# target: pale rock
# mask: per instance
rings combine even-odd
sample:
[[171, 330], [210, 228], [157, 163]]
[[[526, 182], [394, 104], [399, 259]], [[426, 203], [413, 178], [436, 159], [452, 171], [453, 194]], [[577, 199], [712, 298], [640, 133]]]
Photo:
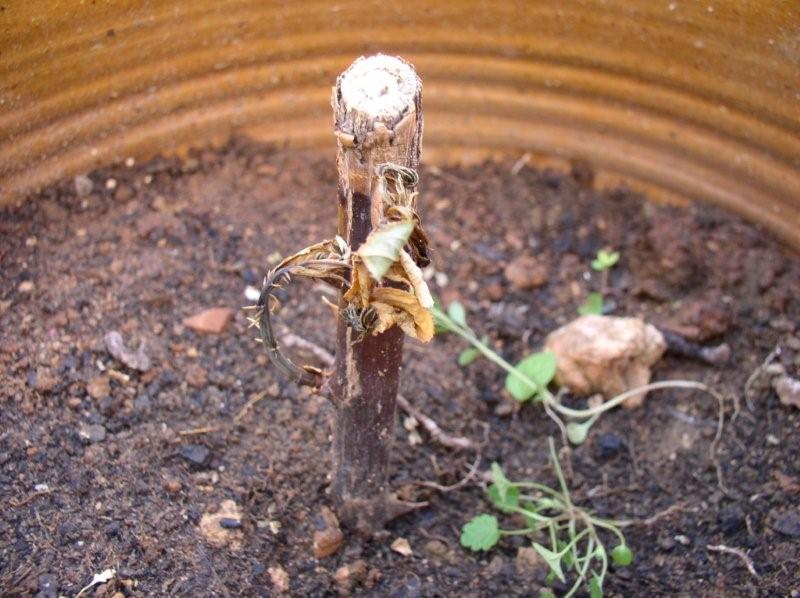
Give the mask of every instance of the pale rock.
[[391, 549], [401, 555], [407, 557], [413, 555], [413, 552], [407, 539], [403, 538], [397, 538], [391, 545]]
[[288, 572], [282, 567], [278, 565], [268, 568], [268, 572], [273, 588], [279, 593], [285, 593], [289, 592], [290, 586], [290, 578]]
[[216, 547], [228, 547], [235, 550], [241, 548], [243, 534], [240, 527], [231, 527], [227, 525], [223, 526], [223, 521], [241, 521], [241, 511], [234, 501], [230, 500], [226, 500], [222, 502], [218, 511], [214, 513], [207, 513], [202, 516], [199, 525], [200, 531], [209, 545]]
[[[666, 344], [662, 334], [653, 326], [640, 319], [592, 315], [587, 315], [579, 318], [553, 332], [547, 337], [544, 350], [555, 353], [557, 360], [556, 382], [578, 395], [589, 395], [599, 392], [607, 399], [648, 383], [651, 377], [651, 368], [665, 352]], [[625, 407], [636, 407], [641, 405], [646, 393], [641, 393], [632, 397], [625, 402]]]
[[781, 404], [794, 407], [800, 409], [800, 380], [785, 375], [777, 377], [772, 380], [772, 385], [778, 396]]

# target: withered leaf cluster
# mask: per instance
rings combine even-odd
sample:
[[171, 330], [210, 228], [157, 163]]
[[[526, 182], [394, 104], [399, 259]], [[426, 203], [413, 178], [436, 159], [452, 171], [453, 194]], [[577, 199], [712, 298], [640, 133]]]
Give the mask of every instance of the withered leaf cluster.
[[417, 173], [413, 170], [389, 164], [378, 166], [379, 183], [378, 196], [382, 201], [383, 212], [379, 223], [360, 247], [354, 252], [340, 236], [307, 247], [280, 262], [265, 278], [258, 304], [248, 308], [254, 312], [249, 321], [260, 330], [263, 343], [271, 362], [292, 380], [302, 383], [317, 385], [322, 372], [309, 366], [297, 366], [281, 353], [271, 325], [270, 313], [278, 306], [272, 291], [288, 283], [295, 277], [318, 279], [343, 292], [338, 314], [359, 337], [381, 333], [396, 325], [408, 335], [427, 343], [434, 335], [434, 324], [430, 310], [433, 306], [433, 299], [420, 269], [429, 264], [428, 241], [415, 208], [417, 192], [409, 190], [417, 184]]

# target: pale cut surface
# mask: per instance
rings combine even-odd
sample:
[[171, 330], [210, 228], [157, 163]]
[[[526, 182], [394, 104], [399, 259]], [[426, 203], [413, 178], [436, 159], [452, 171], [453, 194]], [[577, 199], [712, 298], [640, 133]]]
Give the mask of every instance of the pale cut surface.
[[342, 102], [348, 109], [358, 111], [375, 120], [385, 122], [394, 120], [414, 104], [414, 97], [418, 90], [419, 82], [416, 74], [410, 65], [395, 57], [380, 54], [359, 59], [350, 66], [342, 76], [340, 84]]

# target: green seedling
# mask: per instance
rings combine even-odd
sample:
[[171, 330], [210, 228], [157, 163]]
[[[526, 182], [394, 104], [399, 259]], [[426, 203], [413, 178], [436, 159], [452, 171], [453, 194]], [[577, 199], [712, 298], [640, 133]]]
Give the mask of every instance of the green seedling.
[[437, 333], [448, 332], [458, 335], [469, 343], [470, 347], [459, 355], [459, 362], [475, 360], [476, 352], [506, 371], [505, 388], [514, 399], [521, 402], [532, 401], [542, 403], [546, 413], [558, 426], [564, 438], [573, 444], [580, 444], [585, 441], [591, 427], [603, 413], [616, 407], [626, 400], [643, 392], [665, 389], [692, 389], [707, 392], [719, 400], [719, 395], [705, 384], [686, 380], [676, 380], [650, 383], [627, 391], [595, 407], [583, 409], [576, 409], [562, 404], [563, 389], [554, 395], [549, 389], [557, 370], [556, 356], [549, 352], [537, 352], [526, 357], [515, 366], [507, 361], [490, 347], [486, 337], [480, 338], [468, 324], [464, 305], [454, 301], [445, 312], [437, 301], [431, 311]]
[[588, 295], [586, 300], [578, 309], [579, 315], [603, 315], [604, 311], [604, 302], [602, 294], [598, 292], [593, 292]]
[[[468, 328], [466, 317], [466, 311], [463, 305], [457, 301], [453, 301], [449, 306], [447, 310], [447, 316], [456, 324], [463, 327]], [[483, 354], [473, 346], [464, 350], [458, 355], [457, 360], [458, 364], [462, 367], [466, 367], [472, 363]], [[448, 332], [446, 328], [441, 327], [439, 323], [435, 321], [435, 330], [437, 333], [442, 332]], [[480, 341], [485, 344], [488, 343], [488, 338], [484, 336]], [[441, 306], [437, 303], [437, 307], [441, 310]]]
[[593, 292], [588, 295], [586, 300], [578, 309], [579, 315], [603, 315], [605, 310], [604, 301], [604, 296], [608, 289], [608, 274], [610, 269], [617, 264], [620, 258], [619, 252], [614, 251], [610, 252], [602, 249], [600, 249], [591, 263], [591, 267], [596, 271], [601, 273], [601, 292]]
[[[525, 523], [524, 528], [502, 529], [496, 516], [489, 514], [480, 514], [463, 526], [460, 541], [465, 548], [476, 552], [490, 550], [505, 536], [516, 535], [530, 536], [533, 548], [546, 562], [550, 571], [548, 578], [551, 584], [555, 579], [572, 584], [565, 597], [573, 596], [583, 585], [592, 598], [602, 597], [602, 587], [609, 568], [609, 554], [600, 532], [604, 530], [616, 537], [617, 543], [610, 552], [611, 562], [620, 567], [629, 566], [633, 560], [633, 555], [619, 526], [625, 523], [601, 518], [573, 503], [555, 449], [554, 441], [551, 437], [548, 441], [552, 464], [559, 483], [559, 490], [537, 482], [514, 482], [508, 479], [497, 463], [492, 464], [492, 484], [486, 489], [490, 501], [500, 513], [521, 515]], [[541, 595], [553, 595], [549, 589]]]
[[618, 263], [620, 256], [619, 252], [609, 252], [603, 249], [598, 251], [595, 259], [590, 263], [593, 269], [599, 272], [603, 272], [608, 270]]
[[520, 401], [526, 401], [532, 398], [543, 399], [549, 385], [555, 375], [556, 367], [555, 355], [545, 352], [535, 353], [525, 358], [515, 368], [489, 347], [487, 337], [480, 339], [466, 322], [466, 310], [460, 302], [452, 302], [445, 312], [437, 301], [432, 309], [436, 332], [453, 332], [469, 342], [471, 347], [459, 354], [459, 364], [468, 357], [474, 360], [473, 353], [475, 351], [500, 367], [507, 372], [506, 388], [513, 397]]

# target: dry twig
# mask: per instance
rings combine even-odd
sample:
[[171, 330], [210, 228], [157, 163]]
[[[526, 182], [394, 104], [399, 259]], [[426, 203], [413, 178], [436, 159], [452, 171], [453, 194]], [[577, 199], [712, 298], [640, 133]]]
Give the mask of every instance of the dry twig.
[[199, 435], [214, 432], [220, 429], [218, 426], [205, 426], [207, 427], [202, 427], [191, 429], [186, 430], [182, 430], [178, 432], [180, 436], [188, 436]]
[[713, 552], [717, 552], [731, 554], [737, 556], [745, 565], [750, 574], [759, 579], [760, 577], [754, 566], [753, 560], [743, 551], [741, 549], [730, 547], [723, 545], [707, 545], [706, 549]]
[[685, 503], [681, 502], [672, 505], [664, 510], [660, 511], [645, 519], [636, 519], [615, 521], [615, 524], [619, 527], [627, 527], [638, 526], [649, 527], [655, 524], [659, 521], [676, 513], [686, 511], [694, 511], [697, 509], [689, 509]]
[[17, 500], [13, 498], [9, 500], [9, 503], [12, 508], [18, 508], [27, 504], [36, 498], [40, 496], [47, 495], [52, 493], [52, 489], [43, 490], [34, 492], [29, 495], [23, 499]]
[[778, 345], [768, 354], [764, 360], [751, 374], [748, 378], [745, 384], [743, 393], [749, 410], [752, 411], [754, 410], [751, 393], [752, 387], [761, 376], [776, 357], [780, 356], [781, 352], [781, 347]]
[[479, 453], [476, 457], [469, 471], [465, 477], [457, 483], [447, 486], [441, 485], [437, 483], [428, 481], [422, 481], [414, 482], [413, 485], [421, 486], [433, 489], [443, 493], [447, 493], [461, 488], [475, 478], [481, 459], [481, 454]]
[[251, 398], [247, 402], [236, 415], [233, 420], [234, 424], [238, 424], [244, 416], [256, 403], [260, 401], [267, 396], [267, 391], [263, 391], [258, 393]]

